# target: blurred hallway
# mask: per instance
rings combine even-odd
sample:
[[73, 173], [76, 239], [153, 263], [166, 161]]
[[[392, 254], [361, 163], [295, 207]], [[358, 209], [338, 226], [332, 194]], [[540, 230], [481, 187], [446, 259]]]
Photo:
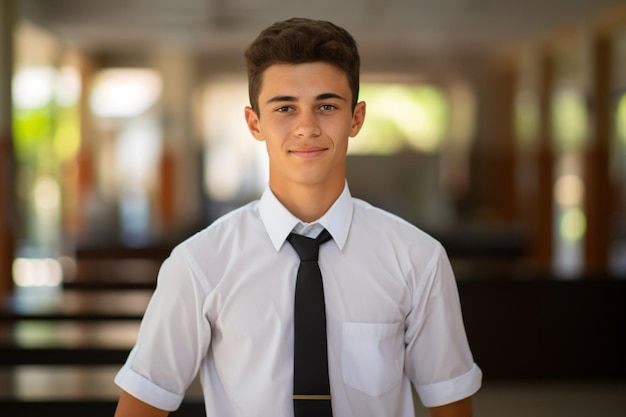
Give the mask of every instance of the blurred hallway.
[[[174, 245], [228, 211], [258, 197], [267, 183], [265, 150], [247, 133], [242, 112], [248, 101], [242, 52], [258, 30], [277, 20], [298, 15], [335, 21], [354, 33], [362, 53], [362, 99], [369, 103], [366, 127], [350, 144], [347, 174], [352, 194], [406, 218], [443, 242], [456, 272], [468, 335], [476, 360], [485, 372], [485, 386], [475, 398], [475, 416], [623, 416], [626, 411], [626, 343], [621, 336], [626, 328], [626, 4], [621, 0], [575, 0], [567, 3], [465, 0], [372, 2], [355, 0], [294, 5], [283, 0], [185, 1], [0, 0], [0, 412], [1, 416], [64, 412], [68, 415], [111, 415], [119, 392], [111, 380], [135, 341], [138, 324], [155, 284], [158, 268]], [[196, 384], [178, 415], [192, 415], [203, 408]]]

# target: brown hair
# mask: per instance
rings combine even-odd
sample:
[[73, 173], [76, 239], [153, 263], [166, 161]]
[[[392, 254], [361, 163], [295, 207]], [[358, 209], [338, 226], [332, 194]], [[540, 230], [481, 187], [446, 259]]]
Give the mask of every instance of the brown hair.
[[294, 18], [275, 23], [261, 32], [245, 52], [248, 75], [250, 106], [259, 114], [258, 99], [263, 79], [263, 73], [270, 65], [283, 63], [294, 64], [317, 62], [325, 62], [335, 66], [345, 73], [352, 93], [352, 110], [358, 101], [359, 83], [360, 59], [356, 43], [352, 36], [344, 29], [337, 26], [330, 22], [298, 18]]

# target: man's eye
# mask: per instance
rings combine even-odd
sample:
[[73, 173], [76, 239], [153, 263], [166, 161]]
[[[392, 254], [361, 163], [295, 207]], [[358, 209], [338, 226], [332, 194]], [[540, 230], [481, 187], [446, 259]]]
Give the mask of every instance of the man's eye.
[[335, 109], [337, 108], [333, 105], [329, 104], [325, 104], [320, 106], [320, 110], [326, 111], [330, 111]]
[[292, 111], [292, 108], [288, 106], [284, 106], [276, 109], [277, 112], [288, 112]]

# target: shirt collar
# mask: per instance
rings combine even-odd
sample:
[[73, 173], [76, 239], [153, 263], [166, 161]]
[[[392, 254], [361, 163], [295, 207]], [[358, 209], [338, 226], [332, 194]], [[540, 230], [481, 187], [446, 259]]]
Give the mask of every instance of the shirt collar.
[[[262, 221], [275, 249], [279, 251], [289, 234], [301, 221], [283, 206], [268, 186], [260, 199], [259, 211]], [[315, 222], [320, 224], [329, 232], [340, 249], [345, 245], [351, 222], [353, 209], [353, 201], [346, 182], [343, 191], [326, 213], [319, 219]]]

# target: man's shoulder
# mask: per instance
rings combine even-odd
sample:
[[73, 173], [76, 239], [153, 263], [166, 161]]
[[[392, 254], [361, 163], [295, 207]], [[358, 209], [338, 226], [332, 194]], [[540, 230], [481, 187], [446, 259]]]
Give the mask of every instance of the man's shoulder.
[[370, 220], [385, 223], [387, 226], [392, 225], [401, 229], [414, 230], [419, 230], [418, 227], [398, 215], [387, 210], [373, 205], [367, 201], [356, 198], [353, 198], [355, 214], [358, 216], [362, 216]]
[[370, 232], [374, 232], [378, 237], [387, 236], [402, 240], [411, 241], [419, 240], [422, 244], [439, 245], [439, 243], [436, 239], [416, 225], [396, 214], [357, 198], [353, 198], [354, 206], [355, 220], [363, 226]]
[[221, 244], [226, 240], [231, 239], [241, 233], [255, 231], [254, 225], [259, 223], [260, 219], [258, 211], [258, 200], [254, 200], [244, 205], [234, 209], [222, 215], [209, 224], [209, 225], [190, 236], [179, 244], [177, 248], [183, 248], [193, 251], [199, 248], [205, 249], [208, 247], [214, 247]]
[[259, 204], [260, 200], [254, 200], [244, 205], [224, 213], [210, 224], [205, 230], [210, 232], [214, 229], [236, 227], [241, 223], [251, 220], [251, 219], [258, 220], [259, 216]]

